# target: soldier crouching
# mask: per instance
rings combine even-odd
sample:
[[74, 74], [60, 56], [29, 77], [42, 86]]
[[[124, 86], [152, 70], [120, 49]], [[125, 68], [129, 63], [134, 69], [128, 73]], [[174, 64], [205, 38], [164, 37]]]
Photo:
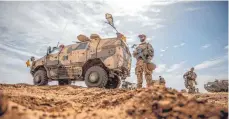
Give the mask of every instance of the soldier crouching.
[[165, 82], [166, 83], [164, 78], [161, 76], [159, 76], [159, 85], [165, 86]]
[[137, 76], [137, 88], [142, 88], [143, 78], [143, 72], [146, 80], [147, 86], [148, 87], [150, 87], [154, 83], [152, 79], [152, 75], [153, 71], [150, 65], [152, 64], [150, 63], [147, 63], [147, 61], [150, 62], [152, 59], [154, 54], [154, 50], [151, 44], [147, 43], [146, 43], [145, 39], [146, 41], [146, 36], [144, 35], [139, 35], [139, 37], [141, 41], [141, 42], [137, 47], [133, 53], [133, 55], [137, 60], [135, 71], [135, 73]]

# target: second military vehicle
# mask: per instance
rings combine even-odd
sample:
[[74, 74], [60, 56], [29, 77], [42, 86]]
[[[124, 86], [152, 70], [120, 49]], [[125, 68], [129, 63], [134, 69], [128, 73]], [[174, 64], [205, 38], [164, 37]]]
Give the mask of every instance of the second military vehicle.
[[228, 80], [216, 80], [213, 82], [208, 82], [208, 83], [204, 85], [204, 88], [209, 92], [228, 92]]
[[89, 37], [84, 35], [80, 35], [77, 37], [80, 42], [75, 43], [67, 46], [61, 45], [57, 47], [52, 47], [54, 48], [49, 47], [45, 56], [39, 59], [35, 60], [34, 57], [30, 59], [32, 60], [31, 72], [35, 85], [46, 85], [50, 81], [58, 81], [59, 85], [66, 85], [71, 84], [71, 81], [85, 81], [85, 84], [89, 87], [112, 88], [118, 88], [120, 84], [120, 79], [126, 79], [126, 77], [130, 76], [131, 62], [131, 55], [128, 47], [126, 43], [123, 35], [117, 32], [117, 37], [113, 38], [101, 38], [98, 34], [93, 34]]

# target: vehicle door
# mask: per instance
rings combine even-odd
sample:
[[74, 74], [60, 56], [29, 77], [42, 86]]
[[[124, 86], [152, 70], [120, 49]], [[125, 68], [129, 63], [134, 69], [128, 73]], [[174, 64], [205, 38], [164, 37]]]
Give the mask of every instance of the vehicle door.
[[58, 79], [59, 75], [58, 74], [59, 58], [59, 53], [60, 49], [56, 47], [55, 46], [52, 50], [50, 46], [50, 51], [49, 49], [48, 53], [46, 57], [46, 61], [45, 63], [46, 67], [50, 70], [49, 71], [51, 78], [56, 79]]
[[71, 63], [70, 62], [72, 69], [73, 73], [75, 77], [78, 77], [82, 75], [82, 68], [85, 63], [87, 60], [88, 46], [88, 42], [82, 42], [84, 43], [80, 43], [69, 48], [70, 50], [69, 59]]
[[59, 48], [54, 47], [51, 51], [50, 49], [50, 52], [47, 54], [46, 59], [46, 66], [49, 67], [57, 67], [57, 66], [59, 63], [59, 50], [60, 52]]
[[88, 43], [86, 42], [82, 42], [84, 43], [78, 43], [80, 44], [74, 47], [72, 47], [71, 58], [71, 64], [77, 64], [79, 66], [83, 66], [83, 65], [87, 60], [87, 55], [88, 51], [87, 53]]

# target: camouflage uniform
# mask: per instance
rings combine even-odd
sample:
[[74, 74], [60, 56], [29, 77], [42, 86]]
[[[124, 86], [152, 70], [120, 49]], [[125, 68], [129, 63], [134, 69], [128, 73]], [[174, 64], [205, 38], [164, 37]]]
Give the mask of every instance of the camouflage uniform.
[[183, 76], [185, 80], [185, 86], [188, 90], [189, 93], [194, 93], [195, 91], [195, 87], [194, 83], [197, 84], [196, 81], [195, 82], [197, 76], [195, 72], [191, 71], [187, 71], [189, 72], [186, 72]]
[[128, 87], [128, 83], [125, 81], [122, 82], [122, 87], [123, 89], [127, 89]]
[[162, 77], [160, 77], [159, 80], [159, 84], [165, 86], [165, 79]]
[[142, 49], [142, 53], [147, 57], [147, 60], [152, 60], [152, 58], [154, 55], [154, 50], [151, 44], [144, 42], [142, 42], [142, 43], [138, 45], [133, 54], [134, 57], [137, 58], [136, 68], [135, 69], [135, 73], [137, 76], [137, 88], [141, 88], [142, 87], [143, 79], [143, 73], [144, 73], [147, 85], [148, 88], [153, 82], [152, 79], [152, 72], [153, 72], [152, 70], [148, 70], [147, 65], [148, 64], [144, 62], [142, 58], [138, 58], [136, 57], [137, 55], [137, 50], [138, 48]]

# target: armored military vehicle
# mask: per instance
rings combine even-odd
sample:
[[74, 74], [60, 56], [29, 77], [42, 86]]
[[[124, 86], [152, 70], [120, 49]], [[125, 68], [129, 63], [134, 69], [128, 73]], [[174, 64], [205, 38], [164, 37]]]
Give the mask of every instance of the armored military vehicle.
[[228, 92], [228, 80], [216, 80], [213, 82], [208, 82], [208, 83], [204, 85], [204, 88], [209, 92]]
[[66, 85], [71, 84], [71, 81], [85, 81], [85, 84], [89, 87], [111, 88], [115, 88], [119, 87], [120, 83], [120, 79], [126, 79], [126, 77], [130, 76], [131, 62], [131, 55], [124, 38], [122, 34], [117, 33], [117, 37], [111, 38], [101, 38], [98, 34], [93, 34], [89, 37], [84, 35], [80, 35], [77, 37], [80, 42], [75, 43], [67, 46], [61, 45], [57, 47], [48, 47], [47, 54], [43, 57], [39, 59], [35, 60], [33, 56], [31, 59], [32, 63], [31, 68], [31, 73], [33, 77], [34, 83], [36, 85], [46, 85], [50, 81], [58, 81], [59, 85]]

